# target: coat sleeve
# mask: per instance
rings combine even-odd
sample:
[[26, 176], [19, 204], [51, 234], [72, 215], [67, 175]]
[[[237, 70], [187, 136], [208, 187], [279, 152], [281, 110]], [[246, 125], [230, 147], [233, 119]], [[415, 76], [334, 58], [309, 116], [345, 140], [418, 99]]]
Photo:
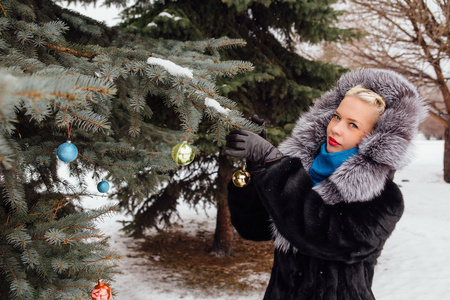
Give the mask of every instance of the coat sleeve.
[[388, 180], [382, 194], [374, 199], [366, 202], [340, 203], [333, 205], [325, 204], [319, 194], [312, 189], [313, 185], [312, 180], [298, 158], [286, 157], [267, 166], [266, 171], [255, 178], [255, 188], [278, 233], [299, 251], [304, 254], [322, 259], [342, 261], [348, 263], [353, 263], [363, 260], [372, 255], [378, 256], [383, 247], [385, 242], [394, 229], [403, 212], [403, 198], [398, 188], [392, 181]]
[[242, 188], [236, 187], [231, 181], [228, 186], [228, 204], [230, 212], [232, 224], [241, 236], [246, 239], [256, 241], [265, 241], [271, 239], [270, 226], [271, 225], [270, 218], [259, 197], [256, 191], [252, 180], [248, 186]]

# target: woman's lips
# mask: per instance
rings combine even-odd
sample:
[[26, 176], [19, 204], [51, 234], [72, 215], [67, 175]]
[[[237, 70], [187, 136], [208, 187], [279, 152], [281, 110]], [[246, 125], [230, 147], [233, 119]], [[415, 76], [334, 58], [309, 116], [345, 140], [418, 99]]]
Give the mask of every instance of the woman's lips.
[[329, 138], [329, 144], [332, 146], [338, 146], [340, 145], [334, 138], [330, 137]]

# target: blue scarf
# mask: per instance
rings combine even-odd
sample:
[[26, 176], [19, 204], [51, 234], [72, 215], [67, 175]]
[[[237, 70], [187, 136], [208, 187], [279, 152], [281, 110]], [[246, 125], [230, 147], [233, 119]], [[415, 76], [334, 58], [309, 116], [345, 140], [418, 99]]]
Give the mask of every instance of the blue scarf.
[[315, 186], [326, 179], [345, 161], [349, 158], [354, 155], [359, 151], [357, 147], [339, 152], [331, 153], [326, 152], [326, 143], [323, 143], [320, 149], [320, 152], [317, 156], [313, 162], [309, 172], [312, 178], [314, 185]]

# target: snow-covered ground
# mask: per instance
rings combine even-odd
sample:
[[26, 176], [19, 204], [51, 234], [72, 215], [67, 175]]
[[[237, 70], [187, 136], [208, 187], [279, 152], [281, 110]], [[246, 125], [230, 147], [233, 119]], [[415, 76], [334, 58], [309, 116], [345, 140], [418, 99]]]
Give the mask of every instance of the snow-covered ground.
[[[450, 185], [443, 182], [443, 141], [428, 141], [420, 139], [416, 140], [417, 149], [415, 160], [405, 169], [396, 173], [395, 180], [401, 187], [405, 200], [405, 213], [387, 244], [378, 262], [373, 285], [373, 290], [378, 300], [437, 300], [450, 299]], [[112, 300], [128, 300], [193, 299], [200, 300], [213, 299], [220, 300], [230, 299], [243, 300], [262, 299], [263, 290], [244, 295], [238, 295], [225, 292], [212, 296], [206, 295], [199, 290], [185, 289], [178, 284], [176, 276], [163, 270], [135, 249], [137, 242], [120, 231], [121, 224], [116, 221], [130, 218], [119, 214], [105, 220], [98, 225], [107, 235], [111, 236], [111, 246], [124, 256], [119, 262], [122, 274], [117, 275], [112, 287], [118, 294]], [[192, 234], [198, 229], [213, 231], [215, 224], [215, 207], [198, 213], [180, 204], [180, 211], [183, 221], [183, 229]], [[101, 196], [97, 199], [86, 199], [85, 207], [97, 207], [106, 202], [105, 198]]]
[[423, 141], [417, 141], [417, 156], [411, 165], [396, 174], [395, 181], [400, 185], [405, 201], [405, 212], [395, 231], [387, 243], [379, 260], [374, 279], [373, 288], [375, 294], [379, 300], [398, 300], [403, 299], [413, 300], [417, 299], [436, 300], [450, 299], [450, 241], [450, 184], [446, 184], [443, 180], [443, 154], [444, 146], [443, 141]]

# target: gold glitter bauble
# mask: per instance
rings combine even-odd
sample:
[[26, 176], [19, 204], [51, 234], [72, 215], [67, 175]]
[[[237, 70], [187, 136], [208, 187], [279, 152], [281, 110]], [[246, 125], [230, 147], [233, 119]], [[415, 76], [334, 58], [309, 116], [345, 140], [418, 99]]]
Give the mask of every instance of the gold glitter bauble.
[[240, 170], [235, 171], [232, 177], [232, 181], [236, 187], [241, 187], [241, 188], [246, 186], [250, 183], [251, 177], [250, 173], [248, 173], [244, 168]]
[[195, 155], [195, 151], [193, 147], [186, 142], [183, 142], [178, 144], [173, 148], [172, 153], [172, 157], [175, 162], [176, 163], [181, 166], [184, 166], [190, 164], [194, 159]]

